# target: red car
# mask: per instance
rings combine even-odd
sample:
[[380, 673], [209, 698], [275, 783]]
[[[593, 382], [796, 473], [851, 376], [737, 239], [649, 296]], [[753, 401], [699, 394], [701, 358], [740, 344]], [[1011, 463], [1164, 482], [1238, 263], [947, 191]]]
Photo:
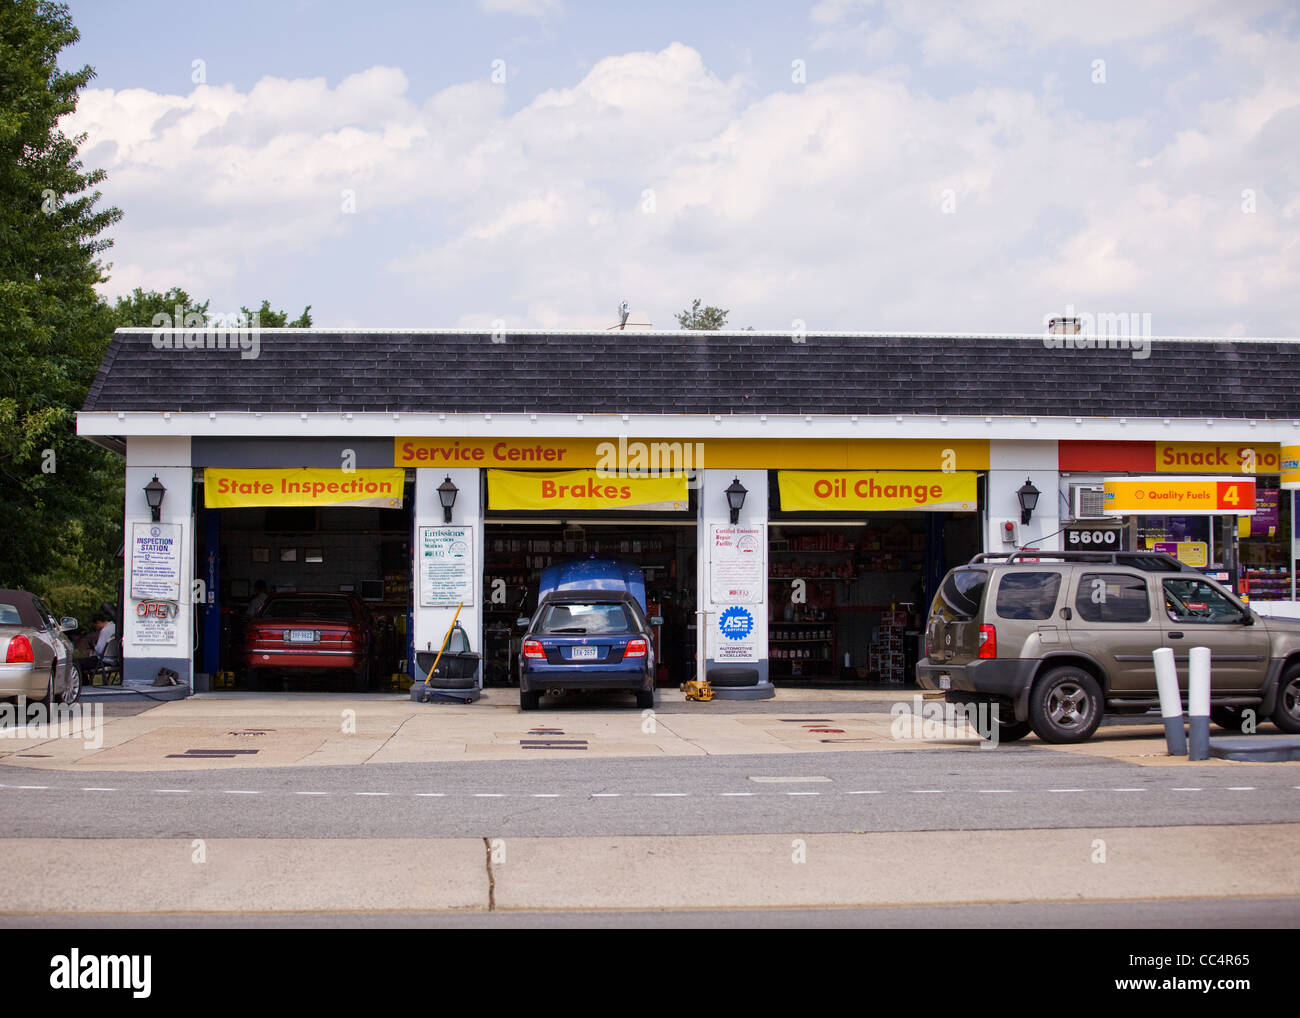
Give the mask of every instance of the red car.
[[363, 691], [369, 687], [374, 644], [372, 619], [364, 604], [355, 596], [344, 594], [285, 593], [271, 595], [247, 624], [244, 644], [249, 686], [255, 686], [259, 673], [265, 671], [300, 674], [345, 670], [351, 673], [356, 691]]

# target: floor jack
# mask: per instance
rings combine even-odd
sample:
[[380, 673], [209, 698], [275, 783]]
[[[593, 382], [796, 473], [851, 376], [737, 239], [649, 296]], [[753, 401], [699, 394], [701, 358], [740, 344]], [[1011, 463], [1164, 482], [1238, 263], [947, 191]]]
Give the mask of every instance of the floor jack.
[[707, 679], [702, 680], [692, 679], [683, 684], [681, 688], [684, 692], [687, 700], [704, 702], [712, 700], [715, 694]]

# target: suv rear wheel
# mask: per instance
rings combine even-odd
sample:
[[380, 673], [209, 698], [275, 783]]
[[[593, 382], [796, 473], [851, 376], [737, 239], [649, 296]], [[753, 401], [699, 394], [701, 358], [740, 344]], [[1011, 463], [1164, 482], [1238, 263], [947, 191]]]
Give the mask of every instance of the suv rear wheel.
[[1100, 723], [1103, 711], [1102, 692], [1097, 682], [1088, 672], [1076, 667], [1062, 667], [1046, 672], [1035, 685], [1029, 698], [1029, 720], [1034, 733], [1045, 742], [1061, 744], [1080, 742], [1090, 738]]
[[1210, 711], [1210, 718], [1217, 726], [1235, 734], [1241, 734], [1246, 718], [1241, 708], [1233, 706], [1211, 706]]
[[1272, 719], [1278, 728], [1287, 733], [1300, 734], [1300, 666], [1293, 666], [1284, 673], [1280, 680], [1276, 703]]

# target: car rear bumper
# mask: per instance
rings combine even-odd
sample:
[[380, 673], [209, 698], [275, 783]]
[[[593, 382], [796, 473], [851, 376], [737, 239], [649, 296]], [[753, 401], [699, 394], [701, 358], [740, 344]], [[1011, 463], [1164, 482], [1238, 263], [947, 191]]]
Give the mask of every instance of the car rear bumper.
[[629, 689], [649, 691], [654, 689], [653, 673], [643, 664], [638, 664], [634, 667], [615, 665], [610, 666], [530, 664], [525, 663], [520, 669], [520, 691], [525, 692], [544, 691], [552, 688], [579, 689]]
[[285, 650], [265, 649], [253, 649], [248, 651], [246, 657], [247, 665], [251, 668], [354, 669], [361, 667], [358, 657], [353, 652], [345, 652], [303, 649]]
[[10, 697], [22, 695], [39, 698], [45, 696], [49, 671], [43, 670], [38, 675], [33, 664], [0, 664], [0, 697]]
[[1005, 698], [1012, 701], [1019, 699], [1032, 682], [1038, 661], [1033, 659], [981, 659], [962, 664], [935, 663], [924, 657], [916, 666], [917, 683], [924, 689], [975, 693]]

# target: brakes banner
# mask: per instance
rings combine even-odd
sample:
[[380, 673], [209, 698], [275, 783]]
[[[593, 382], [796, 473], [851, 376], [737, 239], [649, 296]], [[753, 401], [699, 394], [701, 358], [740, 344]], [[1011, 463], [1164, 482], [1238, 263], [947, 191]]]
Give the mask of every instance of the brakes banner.
[[976, 472], [905, 471], [846, 472], [778, 471], [781, 511], [974, 511], [977, 507], [977, 476]]
[[1206, 479], [1199, 477], [1117, 477], [1104, 479], [1104, 512], [1108, 515], [1170, 515], [1174, 516], [1235, 514], [1249, 516], [1256, 512], [1256, 486], [1254, 478], [1239, 477]]
[[685, 511], [690, 507], [686, 476], [636, 477], [585, 470], [551, 472], [513, 471], [488, 469], [488, 508], [494, 510], [602, 510]]
[[206, 508], [231, 508], [289, 506], [340, 506], [386, 508], [402, 508], [405, 470], [394, 468], [358, 469], [350, 472], [326, 468], [247, 469], [210, 467], [204, 469], [204, 500]]

